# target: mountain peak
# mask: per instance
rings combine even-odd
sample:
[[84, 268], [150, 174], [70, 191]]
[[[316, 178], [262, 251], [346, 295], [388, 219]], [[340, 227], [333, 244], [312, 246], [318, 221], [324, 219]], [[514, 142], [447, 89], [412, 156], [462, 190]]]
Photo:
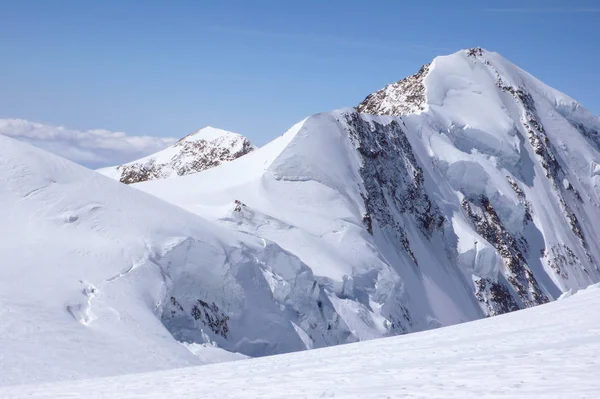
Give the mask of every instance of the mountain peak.
[[193, 141], [201, 140], [212, 141], [227, 138], [243, 138], [243, 136], [237, 133], [213, 127], [208, 125], [191, 133], [181, 138], [178, 142]]
[[423, 80], [429, 71], [430, 64], [426, 64], [415, 74], [394, 83], [390, 84], [366, 97], [357, 107], [358, 112], [379, 115], [396, 115], [398, 116], [413, 113], [417, 113], [425, 109], [425, 88]]
[[[252, 155], [210, 171], [183, 178], [139, 184], [138, 188], [232, 228], [276, 242], [302, 260], [328, 285], [333, 303], [353, 306], [342, 312], [341, 320], [351, 326], [356, 339], [403, 333], [504, 313], [548, 302], [569, 289], [577, 289], [600, 280], [598, 240], [600, 228], [589, 221], [598, 219], [600, 172], [600, 122], [573, 99], [549, 87], [495, 52], [473, 47], [436, 58], [413, 75], [370, 95], [354, 110], [342, 110], [310, 116]], [[246, 205], [232, 211], [234, 199]], [[366, 315], [362, 321], [352, 317], [359, 312]], [[374, 320], [383, 320], [379, 327], [372, 329]], [[378, 308], [369, 306], [369, 300], [378, 301]]]
[[[444, 63], [444, 58], [480, 58], [490, 53], [480, 47], [475, 47], [462, 50], [448, 56], [444, 56], [436, 57], [431, 63], [423, 65], [417, 73], [390, 84], [366, 97], [357, 107], [358, 112], [376, 115], [388, 115], [399, 116], [419, 113], [425, 110], [429, 101], [426, 95], [427, 85], [425, 81], [430, 71], [435, 64], [436, 68], [440, 63]], [[489, 65], [489, 61], [484, 60], [484, 64]]]
[[162, 179], [196, 173], [236, 159], [256, 149], [247, 138], [239, 134], [216, 128], [207, 126], [185, 136], [172, 145], [163, 150], [132, 162], [121, 165], [100, 169], [98, 172], [127, 184], [137, 183], [149, 180]]

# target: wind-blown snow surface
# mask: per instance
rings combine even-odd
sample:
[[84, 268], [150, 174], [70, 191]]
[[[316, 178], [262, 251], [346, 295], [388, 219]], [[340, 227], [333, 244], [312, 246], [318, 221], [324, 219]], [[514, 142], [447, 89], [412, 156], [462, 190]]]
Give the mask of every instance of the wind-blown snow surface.
[[214, 167], [242, 156], [256, 149], [248, 139], [238, 134], [208, 126], [186, 136], [165, 149], [137, 160], [121, 165], [99, 169], [98, 172], [127, 184], [135, 183], [150, 180], [168, 178], [172, 176], [180, 176], [198, 172]]
[[[226, 230], [184, 210], [68, 161], [7, 137], [0, 136], [0, 237], [0, 385], [103, 376], [194, 365], [246, 357], [218, 351], [214, 344], [233, 352], [261, 355], [305, 349], [303, 341], [312, 324], [324, 331], [322, 317], [332, 307], [317, 286], [308, 267], [273, 243]], [[296, 281], [293, 288], [286, 287], [287, 278]], [[173, 337], [191, 344], [183, 346]]]
[[168, 398], [412, 398], [596, 398], [600, 389], [598, 375], [600, 344], [600, 320], [594, 316], [600, 313], [600, 288], [595, 286], [562, 300], [534, 308], [483, 320], [409, 335], [263, 358], [159, 372], [74, 382], [0, 388], [0, 397], [7, 399], [34, 398], [42, 399], [61, 398], [107, 398], [118, 399], [141, 398], [151, 399]]
[[[568, 291], [600, 281], [598, 266], [600, 221], [600, 121], [572, 99], [552, 89], [494, 53], [475, 48], [436, 59], [417, 74], [366, 99], [357, 109], [379, 115], [368, 115], [349, 109], [314, 115], [301, 122], [268, 145], [230, 163], [191, 176], [141, 183], [136, 187], [224, 225], [275, 242], [309, 266], [334, 309], [326, 324], [328, 334], [340, 332], [323, 340], [314, 339], [321, 326], [303, 336], [307, 348], [410, 332], [463, 322], [545, 303]], [[408, 91], [390, 95], [395, 89]]]

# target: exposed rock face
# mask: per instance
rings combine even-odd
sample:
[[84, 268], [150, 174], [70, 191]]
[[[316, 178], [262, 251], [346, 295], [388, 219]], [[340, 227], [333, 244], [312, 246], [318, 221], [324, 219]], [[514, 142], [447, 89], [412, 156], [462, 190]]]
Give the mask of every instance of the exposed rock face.
[[[527, 263], [523, 251], [528, 243], [524, 240], [519, 242], [506, 229], [487, 197], [483, 195], [476, 200], [470, 201], [463, 199], [461, 204], [468, 217], [472, 222], [477, 232], [498, 251], [502, 258], [505, 269], [502, 273], [523, 306], [527, 307], [548, 302], [548, 298], [542, 291]], [[476, 284], [478, 290], [476, 294], [479, 300], [484, 302], [488, 308], [490, 315], [496, 315], [519, 308], [507, 289], [500, 283], [493, 283], [488, 296], [484, 294], [487, 284]]]
[[[209, 304], [201, 299], [197, 299], [195, 303], [190, 307], [189, 314], [193, 320], [202, 322], [202, 326], [209, 328], [212, 333], [227, 339], [229, 330], [228, 323], [229, 317], [219, 310], [219, 308], [214, 302]], [[169, 302], [163, 312], [163, 317], [169, 317], [172, 319], [186, 317], [186, 312], [183, 307], [174, 296], [171, 296]]]
[[564, 279], [568, 279], [568, 268], [577, 267], [585, 270], [581, 262], [577, 256], [567, 245], [562, 244], [558, 244], [551, 247], [549, 251], [545, 249], [542, 253], [542, 256], [548, 259], [547, 261], [549, 266], [559, 275]]
[[[497, 75], [497, 86], [512, 96], [522, 108], [522, 117], [520, 121], [523, 128], [527, 133], [529, 143], [540, 160], [542, 166], [546, 172], [546, 176], [552, 183], [557, 192], [561, 208], [565, 217], [568, 221], [573, 234], [577, 237], [581, 245], [586, 252], [586, 256], [591, 259], [586, 239], [576, 214], [564, 198], [564, 191], [570, 191], [573, 197], [579, 202], [584, 202], [578, 191], [566, 178], [566, 174], [558, 160], [557, 152], [537, 114], [536, 104], [531, 94], [524, 88], [516, 88], [505, 83], [498, 71], [487, 61], [486, 65]], [[598, 132], [580, 123], [569, 120], [572, 125], [598, 149]], [[480, 57], [484, 55], [482, 51], [474, 55]]]
[[203, 171], [236, 159], [256, 149], [248, 139], [238, 134], [225, 131], [218, 129], [207, 127], [189, 135], [162, 151], [130, 163], [109, 168], [100, 169], [99, 172], [117, 179], [123, 183], [130, 184], [157, 179], [163, 179], [175, 176], [181, 176]]
[[543, 125], [538, 120], [536, 113], [535, 103], [531, 95], [521, 88], [516, 89], [513, 87], [505, 85], [499, 77], [498, 84], [501, 89], [511, 94], [522, 106], [525, 111], [524, 115], [521, 120], [521, 124], [528, 134], [529, 143], [533, 148], [535, 152], [541, 159], [541, 163], [546, 171], [546, 176], [555, 183], [561, 168], [556, 158], [554, 149], [547, 136]]
[[487, 309], [487, 313], [489, 316], [493, 316], [519, 310], [520, 308], [505, 285], [499, 282], [495, 282], [489, 278], [481, 278], [478, 277], [474, 278], [475, 290], [475, 296]]
[[362, 158], [361, 175], [366, 192], [362, 194], [366, 210], [363, 221], [368, 231], [372, 234], [372, 224], [375, 220], [380, 227], [392, 230], [400, 244], [416, 264], [418, 263], [410, 247], [410, 243], [402, 220], [396, 214], [407, 215], [414, 218], [423, 235], [427, 237], [440, 228], [444, 220], [437, 207], [430, 199], [424, 187], [423, 171], [414, 155], [413, 150], [400, 124], [395, 121], [386, 125], [375, 122], [369, 123], [354, 113], [346, 115], [346, 122], [350, 129], [350, 138], [356, 142], [357, 149]]
[[570, 120], [569, 122], [585, 137], [589, 140], [589, 141], [596, 149], [600, 151], [600, 133], [597, 129], [587, 126], [581, 122]]
[[425, 65], [415, 74], [399, 81], [391, 84], [376, 92], [366, 97], [357, 107], [358, 112], [377, 115], [403, 115], [425, 110], [425, 101], [423, 80], [429, 70], [429, 64]]
[[531, 202], [527, 200], [525, 195], [523, 191], [513, 177], [507, 175], [507, 179], [511, 187], [517, 195], [519, 202], [525, 209], [523, 223], [525, 224], [533, 222], [532, 210], [532, 206]]

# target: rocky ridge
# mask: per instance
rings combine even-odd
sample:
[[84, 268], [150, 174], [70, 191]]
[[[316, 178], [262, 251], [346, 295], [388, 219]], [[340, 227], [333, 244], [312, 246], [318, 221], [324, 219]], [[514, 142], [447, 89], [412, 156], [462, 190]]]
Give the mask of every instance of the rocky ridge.
[[203, 171], [233, 160], [252, 152], [255, 148], [248, 139], [238, 134], [210, 127], [206, 127], [184, 137], [164, 150], [132, 162], [114, 167], [100, 169], [99, 172], [116, 179], [126, 184], [130, 184], [157, 179], [164, 179], [175, 176], [182, 176]]

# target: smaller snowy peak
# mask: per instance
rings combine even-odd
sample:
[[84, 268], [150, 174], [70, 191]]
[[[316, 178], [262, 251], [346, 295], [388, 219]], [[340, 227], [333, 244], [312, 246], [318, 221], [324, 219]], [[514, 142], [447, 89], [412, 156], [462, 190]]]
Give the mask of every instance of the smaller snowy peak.
[[163, 150], [132, 162], [114, 167], [99, 169], [98, 172], [127, 184], [139, 183], [145, 181], [186, 175], [203, 171], [238, 158], [256, 149], [247, 138], [239, 134], [207, 126], [184, 137], [172, 145]]
[[221, 129], [210, 126], [205, 127], [187, 135], [180, 139], [178, 142], [185, 142], [205, 140], [210, 142], [215, 141], [236, 141], [241, 139], [245, 139], [242, 135]]
[[358, 105], [357, 110], [361, 113], [377, 115], [396, 115], [396, 116], [419, 112], [425, 110], [425, 87], [422, 81], [429, 72], [430, 64], [426, 64], [415, 74], [399, 81], [388, 85], [374, 93], [370, 94]]

